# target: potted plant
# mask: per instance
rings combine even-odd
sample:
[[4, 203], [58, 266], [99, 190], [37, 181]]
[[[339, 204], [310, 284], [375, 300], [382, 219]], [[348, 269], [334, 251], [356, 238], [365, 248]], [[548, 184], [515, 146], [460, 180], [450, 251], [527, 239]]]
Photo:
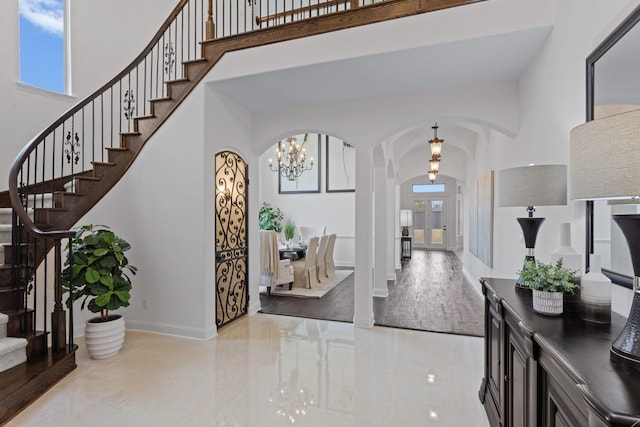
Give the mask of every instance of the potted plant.
[[295, 234], [296, 226], [294, 221], [290, 219], [285, 220], [284, 230], [284, 234], [287, 247], [287, 248], [291, 247], [291, 242]]
[[519, 272], [523, 278], [526, 286], [531, 288], [533, 292], [533, 310], [539, 313], [550, 315], [560, 315], [563, 311], [563, 293], [572, 293], [579, 286], [571, 280], [575, 272], [563, 267], [563, 261], [561, 257], [555, 265], [532, 261], [525, 261], [523, 269]]
[[82, 299], [81, 309], [87, 307], [89, 311], [101, 315], [87, 321], [85, 331], [85, 343], [90, 356], [95, 359], [111, 357], [118, 353], [124, 341], [124, 320], [121, 315], [109, 314], [111, 310], [129, 306], [132, 284], [127, 272], [135, 275], [138, 269], [129, 263], [124, 253], [130, 249], [130, 244], [116, 235], [106, 226], [83, 225], [76, 233], [67, 249], [70, 253], [62, 272], [63, 292], [70, 294], [65, 303], [69, 307], [75, 300]]
[[259, 230], [273, 230], [279, 233], [282, 231], [282, 226], [281, 222], [283, 219], [282, 211], [278, 208], [274, 208], [267, 202], [263, 202], [263, 203], [259, 211]]

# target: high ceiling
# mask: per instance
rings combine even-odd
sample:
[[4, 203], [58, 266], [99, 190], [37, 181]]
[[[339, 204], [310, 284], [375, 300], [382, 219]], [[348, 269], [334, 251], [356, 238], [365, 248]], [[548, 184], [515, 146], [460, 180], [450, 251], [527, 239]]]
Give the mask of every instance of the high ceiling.
[[214, 81], [215, 88], [240, 105], [252, 111], [297, 107], [315, 103], [328, 103], [442, 89], [513, 80], [517, 79], [548, 36], [550, 28], [546, 27], [502, 34], [381, 54], [357, 57], [314, 65], [291, 68]]

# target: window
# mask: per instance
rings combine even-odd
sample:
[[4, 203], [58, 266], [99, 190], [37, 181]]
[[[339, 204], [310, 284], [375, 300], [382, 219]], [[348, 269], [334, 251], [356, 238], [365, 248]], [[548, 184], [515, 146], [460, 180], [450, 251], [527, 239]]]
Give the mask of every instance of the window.
[[441, 193], [445, 192], [445, 184], [414, 184], [413, 187], [413, 193]]
[[64, 0], [19, 0], [20, 54], [20, 81], [25, 84], [56, 92], [65, 93], [64, 76]]

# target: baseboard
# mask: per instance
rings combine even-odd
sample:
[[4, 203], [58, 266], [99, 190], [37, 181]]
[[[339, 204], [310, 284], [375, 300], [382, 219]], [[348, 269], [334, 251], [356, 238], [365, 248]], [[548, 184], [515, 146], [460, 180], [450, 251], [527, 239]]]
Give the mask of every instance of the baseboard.
[[217, 335], [217, 329], [214, 325], [208, 329], [194, 328], [157, 322], [133, 321], [127, 320], [125, 317], [126, 329], [158, 333], [200, 340], [207, 340]]
[[387, 288], [383, 289], [374, 288], [373, 291], [373, 297], [387, 298], [389, 295], [388, 290]]
[[366, 317], [367, 318], [361, 318], [354, 316], [354, 318], [353, 323], [355, 327], [362, 328], [366, 328], [368, 329], [373, 328], [374, 324], [374, 317], [372, 312], [371, 315]]

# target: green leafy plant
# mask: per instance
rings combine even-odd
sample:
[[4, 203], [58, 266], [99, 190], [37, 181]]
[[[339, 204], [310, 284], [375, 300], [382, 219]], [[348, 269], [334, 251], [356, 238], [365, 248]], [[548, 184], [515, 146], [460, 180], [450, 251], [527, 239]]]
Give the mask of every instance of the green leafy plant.
[[523, 278], [526, 286], [539, 291], [571, 293], [579, 286], [571, 280], [576, 271], [569, 270], [563, 267], [563, 260], [559, 259], [555, 265], [532, 261], [526, 261], [522, 270], [518, 272]]
[[100, 313], [100, 320], [105, 321], [109, 320], [109, 311], [129, 306], [131, 281], [127, 273], [136, 274], [137, 268], [129, 263], [124, 253], [130, 249], [130, 244], [123, 239], [117, 236], [106, 226], [83, 225], [76, 233], [67, 249], [70, 253], [71, 264], [68, 257], [62, 272], [63, 292], [70, 295], [66, 302], [68, 308], [74, 300], [83, 299], [81, 309], [87, 308], [94, 313]]
[[273, 230], [278, 233], [282, 231], [282, 224], [283, 216], [281, 210], [278, 208], [274, 208], [267, 202], [263, 202], [263, 203], [259, 211], [259, 230]]
[[284, 229], [284, 235], [286, 240], [288, 241], [292, 240], [295, 234], [296, 226], [295, 222], [291, 219], [287, 219], [285, 222]]

